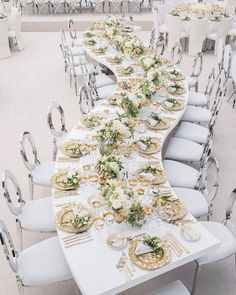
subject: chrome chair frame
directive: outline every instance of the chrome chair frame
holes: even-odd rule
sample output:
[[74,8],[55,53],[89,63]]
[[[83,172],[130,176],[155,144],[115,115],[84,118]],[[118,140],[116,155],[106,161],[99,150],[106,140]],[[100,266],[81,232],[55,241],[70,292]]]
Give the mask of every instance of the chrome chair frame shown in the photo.
[[91,12],[92,12],[105,13],[105,0],[101,1],[90,1]]
[[[227,88],[227,84],[230,78],[231,79],[232,79],[231,72],[232,53],[232,49],[230,45],[229,44],[225,46],[224,55],[222,70],[224,74],[224,81],[222,93],[224,93],[224,96],[226,96]],[[229,48],[230,48],[227,58],[228,58],[228,63],[225,69],[226,51],[227,53],[226,49]]]
[[[56,0],[54,3],[54,0],[50,0],[50,6],[48,6],[52,8],[52,13],[55,14],[58,12],[65,13],[65,8],[66,4],[65,0],[64,0],[60,2],[56,2]],[[49,10],[50,12],[50,9]]]
[[66,0],[66,4],[68,11],[66,12],[70,14],[74,11],[75,13],[79,12],[77,10],[78,7],[81,14],[82,10],[82,0]]
[[[236,200],[236,187],[231,193],[229,196],[226,211],[226,217],[222,222],[223,224],[227,226],[227,222],[232,219],[233,207]],[[197,287],[201,270],[201,266],[198,264],[197,260],[195,260],[196,266],[193,283],[191,295],[195,295]],[[233,255],[234,255],[235,268],[236,270],[236,253],[233,254],[228,256],[222,259],[223,260]]]
[[[43,0],[37,1],[39,0],[32,0],[34,1],[34,5],[33,7],[34,13],[39,14],[41,12],[46,14],[47,15],[50,9],[50,0]],[[36,7],[36,11],[35,13],[35,9]]]
[[[29,172],[28,176],[29,180],[30,195],[30,199],[33,200],[33,196],[34,186],[33,180],[32,173],[40,163],[40,162],[38,159],[37,150],[32,136],[30,132],[26,131],[22,134],[20,141],[21,149],[21,154],[23,161],[24,164],[26,168]],[[26,154],[25,145],[26,140],[29,142],[31,147],[34,158],[33,163],[30,163]]]
[[[79,96],[79,100],[80,110],[83,116],[87,114],[93,109],[95,105],[94,103],[93,94],[91,88],[84,84],[80,89]],[[85,111],[82,106],[84,102],[88,107],[87,111],[86,109]]]
[[[53,137],[53,161],[57,160],[56,159],[58,146],[57,143],[57,139],[62,136],[62,135],[67,133],[67,131],[65,125],[65,117],[63,109],[57,102],[52,102],[49,106],[47,112],[47,121],[49,128],[50,131]],[[53,121],[52,114],[54,110],[56,110],[60,113],[61,128],[60,130],[56,130],[56,129],[54,126]]]
[[137,0],[132,1],[128,0],[128,12],[133,12],[133,13],[137,12],[141,12],[142,6],[142,5],[144,1],[142,0],[141,1]]
[[171,57],[173,64],[173,65],[177,65],[177,67],[180,63],[182,59],[182,54],[183,50],[182,46],[180,42],[176,42],[171,51]]
[[[193,65],[192,72],[190,76],[191,77],[195,79],[196,79],[196,83],[194,87],[195,87],[195,91],[198,92],[198,88],[199,84],[198,79],[202,71],[203,65],[203,56],[202,52],[201,52],[197,53],[197,54],[194,59]],[[198,63],[199,63],[199,67],[197,68]]]
[[109,9],[110,14],[111,12],[114,13],[120,13],[122,12],[123,4],[123,0],[119,1],[108,0],[110,1],[108,1]]
[[32,0],[29,2],[26,1],[28,0],[23,1],[25,0],[18,0],[19,5],[21,13],[22,15],[24,11],[25,12],[29,13],[27,12],[29,12],[28,10],[28,6],[32,5],[32,9],[34,10],[33,6],[35,5],[33,0]]
[[69,19],[68,26],[70,36],[72,40],[77,39],[77,32],[74,21],[71,19]]

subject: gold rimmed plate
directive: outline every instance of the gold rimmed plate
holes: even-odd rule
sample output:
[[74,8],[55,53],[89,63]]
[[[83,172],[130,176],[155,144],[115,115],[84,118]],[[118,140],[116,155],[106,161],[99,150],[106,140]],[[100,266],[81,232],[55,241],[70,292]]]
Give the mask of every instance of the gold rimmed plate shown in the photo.
[[139,153],[141,154],[150,155],[154,154],[160,151],[161,149],[161,145],[159,141],[159,139],[155,138],[151,138],[151,142],[150,144],[146,146],[146,149],[142,149],[139,144],[139,141],[134,143],[135,150]]
[[[141,183],[153,185],[158,185],[163,183],[166,182],[167,178],[166,172],[161,168],[157,162],[148,162],[145,164],[141,165],[141,166],[136,173],[136,176]],[[151,174],[153,179],[149,179],[147,175],[147,177],[145,177],[145,174]],[[151,167],[150,171],[149,172],[145,172],[145,169],[149,167]],[[143,175],[140,174],[144,173],[143,174]],[[154,171],[151,171],[152,170]]]
[[174,104],[170,102],[167,100],[163,101],[162,104],[161,104],[164,109],[171,111],[176,111],[181,110],[183,109],[185,105],[185,101],[182,99],[176,99],[176,103]]
[[[79,176],[77,171],[68,171],[67,169],[56,172],[56,173],[52,176],[51,183],[54,188],[61,191],[65,191],[74,190],[78,188],[80,186],[79,181]],[[74,173],[77,175],[73,178],[76,180],[70,183],[68,181],[68,177],[71,177],[72,173]]]
[[87,147],[87,145],[83,143],[81,143],[77,140],[69,140],[61,146],[60,150],[61,150],[63,154],[71,158],[81,158],[79,157],[83,156],[83,151],[85,151]]
[[104,116],[97,114],[90,114],[86,116],[81,120],[82,124],[89,128],[93,128],[97,126],[104,118]]
[[[77,204],[72,204],[72,205],[61,210],[56,214],[55,218],[56,226],[60,229],[66,232],[73,233],[81,233],[86,231],[90,228],[93,223],[94,219],[92,212],[90,208],[79,203]],[[74,210],[83,211],[83,212],[87,212],[88,216],[88,219],[83,221],[84,222],[77,226],[71,224],[71,219],[72,221],[75,217]]]
[[130,244],[129,251],[129,256],[132,262],[137,266],[143,269],[152,270],[160,268],[164,266],[170,262],[171,258],[171,253],[170,249],[166,243],[162,242],[161,243],[163,250],[163,255],[159,255],[154,252],[150,252],[145,254],[137,255],[136,254],[136,250],[139,244],[139,243],[143,243],[143,238],[138,238],[133,240]]
[[159,122],[157,122],[157,124],[153,126],[152,126],[147,119],[145,122],[146,127],[150,130],[164,130],[169,128],[170,126],[170,121],[169,119],[164,117],[160,117],[161,121]]

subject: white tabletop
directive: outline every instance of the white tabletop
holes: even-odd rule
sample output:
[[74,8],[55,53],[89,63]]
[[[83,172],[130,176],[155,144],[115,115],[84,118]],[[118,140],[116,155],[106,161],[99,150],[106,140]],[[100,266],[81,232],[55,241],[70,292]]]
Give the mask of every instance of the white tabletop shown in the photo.
[[[107,232],[97,235],[93,241],[68,248],[64,248],[61,238],[68,234],[58,229],[58,235],[61,241],[61,245],[68,264],[70,268],[75,280],[83,294],[89,295],[108,294],[116,294],[169,271],[196,259],[210,252],[217,247],[219,241],[197,222],[194,226],[201,234],[201,238],[195,242],[187,242],[181,239],[181,243],[190,251],[178,258],[173,252],[170,263],[163,267],[152,271],[145,270],[135,267],[135,271],[132,280],[127,282],[122,274],[117,270],[116,265],[121,255],[121,251],[116,251],[108,247],[106,240]],[[54,210],[55,215],[60,209],[55,205],[62,203],[72,201],[86,202],[89,195],[89,191],[87,187],[82,187],[77,196],[68,196],[60,198],[53,198]],[[153,227],[158,232],[159,236],[167,230],[172,233],[180,240],[180,236],[178,228],[174,225],[162,224],[160,228]],[[122,233],[134,235],[138,233],[143,233],[148,229],[144,226],[143,228],[133,228],[125,223],[119,225]],[[157,135],[163,138],[163,144],[169,133],[178,123],[182,116],[184,110],[177,112],[173,112],[174,124],[167,130]],[[93,58],[111,69],[118,79],[119,77],[114,67],[105,60],[105,56],[98,56],[92,53],[89,48],[86,48],[88,54]],[[84,131],[75,127],[69,134],[67,138],[80,139],[91,131]],[[79,169],[81,163],[67,163],[57,162],[56,169],[66,168],[70,167]],[[96,109],[101,109],[108,108],[108,104],[105,102],[99,105]],[[183,96],[187,103],[188,90]],[[161,152],[157,154],[158,158],[162,159]],[[58,157],[64,155],[59,152]],[[194,218],[188,214],[187,218]],[[94,230],[91,234],[95,235]],[[124,250],[127,252],[127,248]]]

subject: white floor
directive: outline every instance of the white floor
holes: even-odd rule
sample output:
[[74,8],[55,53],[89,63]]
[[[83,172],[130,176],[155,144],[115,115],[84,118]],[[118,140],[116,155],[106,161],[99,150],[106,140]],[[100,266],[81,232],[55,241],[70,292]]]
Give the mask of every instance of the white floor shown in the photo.
[[[52,154],[52,139],[48,129],[46,118],[47,105],[54,100],[59,102],[65,110],[67,130],[70,130],[80,117],[78,99],[75,95],[74,90],[69,88],[68,78],[64,71],[64,66],[59,46],[59,33],[22,33],[25,45],[25,50],[21,52],[14,52],[11,58],[0,61],[0,159],[0,170],[8,168],[14,172],[21,186],[24,200],[29,200],[28,191],[27,173],[20,156],[19,142],[20,134],[27,129],[32,133],[35,139],[41,161],[51,160]],[[220,167],[220,189],[215,203],[213,220],[220,221],[224,218],[228,194],[236,185],[235,178],[236,140],[235,133],[236,127],[235,114],[236,110],[232,110],[230,103],[223,102],[216,128],[213,153],[218,159]],[[217,263],[205,266],[202,271],[199,284],[198,295],[235,295],[236,286],[233,257]],[[124,294],[136,294],[143,295],[156,288],[175,279],[180,279],[190,288],[194,272],[195,263],[191,263],[167,274],[123,293]],[[6,261],[2,250],[0,250],[0,295],[16,295],[15,278]],[[73,281],[62,284],[48,287],[31,288],[25,293],[32,295],[42,294],[46,295],[79,294]],[[5,220],[17,246],[17,241],[14,218],[9,211],[1,192],[0,199],[0,219]],[[204,67],[200,82],[200,89],[205,88],[206,78],[212,66],[216,64],[216,58],[211,54],[204,54]],[[39,234],[25,233],[25,247],[26,247],[46,237]],[[193,58],[185,55],[181,66],[186,73],[190,74]],[[47,196],[50,190],[37,188],[38,197]],[[141,34],[146,37],[146,33]]]

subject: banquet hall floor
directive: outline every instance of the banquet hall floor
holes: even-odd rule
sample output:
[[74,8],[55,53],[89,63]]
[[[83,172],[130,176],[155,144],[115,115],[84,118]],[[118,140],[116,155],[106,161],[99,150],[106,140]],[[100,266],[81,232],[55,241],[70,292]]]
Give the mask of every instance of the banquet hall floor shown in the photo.
[[[25,48],[23,52],[14,52],[11,58],[0,61],[0,145],[0,170],[7,168],[13,171],[19,181],[23,194],[23,198],[27,201],[29,200],[28,189],[27,173],[20,156],[20,150],[19,141],[21,132],[26,130],[30,131],[35,139],[41,161],[51,160],[52,152],[52,139],[47,126],[46,115],[47,106],[52,101],[57,101],[62,105],[66,116],[66,126],[69,131],[80,118],[78,98],[75,96],[74,89],[70,89],[68,76],[64,73],[64,66],[59,46],[59,32],[48,33],[23,33]],[[212,220],[220,221],[224,218],[227,199],[229,194],[236,184],[235,179],[236,139],[235,135],[236,125],[235,114],[236,110],[232,110],[231,105],[224,100],[216,126],[213,150],[213,155],[217,157],[220,168],[220,188],[216,200]],[[214,264],[204,266],[200,278],[197,295],[235,295],[236,283],[234,268],[234,259],[232,257]],[[190,263],[186,265],[123,293],[127,295],[143,295],[173,280],[180,279],[190,288],[192,282],[195,264]],[[16,295],[15,278],[6,261],[2,250],[0,250],[0,295]],[[36,295],[47,295],[80,294],[76,289],[75,283],[70,281],[59,285],[26,289],[25,294]],[[6,222],[16,244],[17,242],[14,219],[8,209],[1,193],[0,200],[0,218]],[[200,89],[204,89],[207,76],[212,66],[216,64],[216,57],[208,53],[204,57],[204,67],[200,79]],[[26,247],[48,236],[44,235],[25,233],[24,245]],[[190,74],[194,58],[185,55],[181,66],[186,74]],[[50,190],[37,188],[35,197],[49,196]],[[148,37],[150,33],[142,32],[141,36]]]

